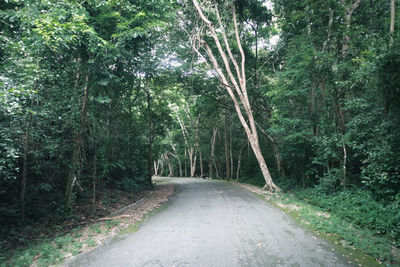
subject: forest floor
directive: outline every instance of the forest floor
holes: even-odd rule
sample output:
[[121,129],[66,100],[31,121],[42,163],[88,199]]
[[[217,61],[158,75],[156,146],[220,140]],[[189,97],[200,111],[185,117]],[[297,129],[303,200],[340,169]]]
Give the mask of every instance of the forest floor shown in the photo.
[[9,250],[4,258],[0,260],[0,266],[47,266],[56,264],[77,254],[85,253],[91,250],[110,239],[112,237],[128,228],[135,228],[137,224],[168,201],[168,200],[174,193],[175,189],[173,184],[157,183],[153,190],[149,190],[138,193],[134,196],[125,192],[112,193],[112,199],[104,197],[98,201],[96,207],[97,216],[93,216],[93,208],[91,205],[87,207],[78,207],[79,220],[75,220],[59,225],[49,225],[36,229],[35,238],[31,238],[28,246],[19,246]]

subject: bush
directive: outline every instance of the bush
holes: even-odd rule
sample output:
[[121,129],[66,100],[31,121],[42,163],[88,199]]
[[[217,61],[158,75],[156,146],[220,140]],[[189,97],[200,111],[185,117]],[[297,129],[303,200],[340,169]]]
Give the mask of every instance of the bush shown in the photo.
[[136,192],[144,188],[145,187],[141,184],[137,183],[137,181],[133,179],[128,178],[124,178],[120,180],[115,182],[117,188],[120,190],[128,192]]
[[389,203],[380,202],[375,200],[371,192],[358,189],[349,189],[328,195],[318,186],[312,189],[309,189],[298,192],[297,195],[311,204],[315,205],[335,215],[351,224],[353,226],[363,230],[369,230],[373,235],[378,236],[386,237],[392,240],[394,246],[400,246],[400,201],[398,198],[396,201]]

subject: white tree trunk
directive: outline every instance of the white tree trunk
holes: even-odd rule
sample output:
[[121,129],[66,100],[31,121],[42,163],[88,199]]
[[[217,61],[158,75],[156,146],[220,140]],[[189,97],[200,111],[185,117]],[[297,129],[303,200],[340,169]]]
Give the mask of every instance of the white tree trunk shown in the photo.
[[159,166],[157,161],[153,161],[154,169],[154,175],[157,176],[158,176],[158,168]]
[[174,176],[173,174],[173,170],[171,162],[167,154],[168,153],[164,153],[164,159],[167,164],[169,169],[169,173],[168,176],[170,177]]
[[393,37],[395,26],[395,0],[391,0],[391,11],[390,28],[390,45],[394,44],[393,43]]
[[179,177],[182,177],[183,173],[182,174],[182,169],[181,162],[179,156],[170,152],[169,154],[173,157],[177,159],[178,163],[179,173]]
[[[213,67],[224,87],[233,101],[236,112],[249,140],[254,153],[266,183],[264,188],[272,191],[276,191],[280,190],[274,183],[268,169],[261,151],[256,127],[251,107],[247,93],[245,70],[245,55],[241,45],[236,16],[235,8],[232,5],[232,12],[237,46],[240,52],[241,62],[240,67],[232,53],[216,4],[214,5],[215,14],[219,23],[219,27],[217,30],[212,22],[206,18],[200,5],[197,0],[192,1],[201,19],[206,25],[209,30],[209,33],[213,39],[223,63],[224,63],[224,69],[227,74],[227,77],[220,67],[217,59],[210,47],[199,33],[195,35],[194,49],[199,55],[204,58],[199,49],[203,47],[207,54],[209,59],[212,63]],[[223,47],[216,31],[222,36],[225,47]],[[231,69],[232,64],[236,73],[236,78]],[[244,118],[243,111],[246,116]]]
[[[177,117],[178,121],[180,125],[184,139],[186,149],[185,150],[185,159],[186,157],[186,150],[189,155],[190,171],[190,177],[194,177],[196,169],[197,156],[198,138],[198,125],[200,116],[196,119],[195,123],[190,123],[193,130],[194,127],[195,135],[195,140],[193,144],[189,144],[188,140],[189,134],[183,120],[178,116]],[[186,175],[186,160],[185,162],[185,177]],[[189,122],[192,118],[188,115],[189,120]],[[185,110],[188,113],[189,112]]]
[[214,167],[216,172],[216,176],[218,179],[219,175],[218,174],[218,170],[216,166],[215,157],[215,143],[218,130],[218,129],[216,126],[213,130],[213,134],[211,140],[211,153],[210,157],[211,161],[212,164],[209,164],[210,168],[210,176],[212,179],[212,169],[214,165]]
[[346,4],[347,6],[346,0],[342,0],[342,3],[345,5],[346,11],[347,12],[345,16],[346,28],[346,32],[345,32],[343,37],[342,52],[342,57],[345,58],[346,58],[349,46],[350,38],[348,31],[350,30],[351,24],[351,20],[353,12],[359,7],[361,0],[356,0],[351,6],[347,7]]
[[236,181],[240,180],[239,179],[240,172],[241,162],[241,158],[243,150],[245,146],[245,144],[243,144],[240,149],[238,156],[237,165],[236,177]]

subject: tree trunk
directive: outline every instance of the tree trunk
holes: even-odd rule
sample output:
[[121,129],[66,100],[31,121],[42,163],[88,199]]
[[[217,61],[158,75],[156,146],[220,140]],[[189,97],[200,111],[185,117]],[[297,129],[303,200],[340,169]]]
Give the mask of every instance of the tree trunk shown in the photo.
[[88,70],[85,79],[85,83],[83,91],[82,105],[80,123],[80,127],[77,134],[75,141],[72,159],[71,160],[71,168],[68,173],[67,183],[65,196],[66,198],[66,202],[68,206],[72,206],[74,200],[73,197],[73,190],[74,186],[77,181],[77,174],[79,167],[81,159],[81,150],[83,145],[86,128],[88,103],[88,96],[89,84],[90,70]]
[[224,133],[225,151],[225,158],[226,168],[226,172],[225,176],[226,180],[229,180],[230,178],[230,164],[229,151],[228,138],[227,123],[228,125],[227,118],[227,110],[225,110],[224,123]]
[[254,78],[255,76],[255,83],[257,89],[258,87],[258,68],[257,70],[258,64],[258,23],[254,30],[255,36],[255,73]]
[[275,142],[272,143],[272,144],[275,156],[275,160],[278,172],[280,176],[281,177],[285,176],[285,169],[283,164],[282,161],[279,150]]
[[194,177],[195,176],[196,168],[197,158],[197,154],[194,147],[192,147],[189,152],[190,166],[190,177]]
[[[198,128],[199,116],[197,119],[195,123],[195,125],[190,125],[195,128],[195,139],[194,144],[189,144],[189,135],[186,127],[183,120],[178,116],[177,116],[181,129],[185,144],[185,160],[186,158],[186,150],[189,155],[190,171],[190,177],[194,177],[196,169],[197,156],[198,138]],[[185,177],[186,175],[186,159],[185,161]],[[190,116],[189,119],[191,119]]]
[[30,131],[32,119],[32,113],[28,111],[30,113],[28,114],[27,115],[27,120],[25,132],[23,139],[24,143],[24,147],[23,166],[23,171],[21,185],[20,199],[21,201],[21,217],[22,221],[25,221],[25,209],[26,205],[25,200],[26,191],[27,177],[28,162],[29,142]]
[[395,0],[391,0],[391,11],[390,28],[390,46],[392,46],[393,42],[393,37],[395,26]]
[[277,145],[275,141],[271,136],[267,135],[268,138],[270,139],[272,148],[273,148],[275,161],[278,172],[281,177],[284,176],[285,176],[284,165],[283,165],[279,150]]
[[210,170],[210,177],[212,177],[212,165],[213,165],[216,171],[216,178],[218,178],[219,177],[217,168],[216,166],[215,157],[214,152],[215,154],[215,143],[218,130],[218,128],[214,128],[213,130],[213,134],[211,140],[211,154],[210,156],[212,164]]
[[[212,22],[205,17],[202,9],[197,0],[192,1],[201,19],[208,28],[221,57],[227,77],[220,67],[218,61],[210,47],[198,32],[195,37],[198,43],[193,47],[200,57],[204,58],[197,46],[199,45],[204,47],[210,61],[212,62],[214,71],[217,73],[221,82],[231,98],[240,121],[246,133],[266,183],[263,189],[279,191],[280,189],[274,183],[271,176],[261,151],[256,127],[250,103],[247,92],[245,70],[245,54],[241,44],[237,23],[235,7],[231,5],[236,40],[236,44],[240,53],[241,61],[241,68],[233,55],[224,29],[222,23],[216,3],[214,7],[217,20],[218,20],[220,27],[216,30]],[[219,39],[218,35],[222,36],[224,43],[224,48]],[[232,64],[236,73],[236,78],[232,71]],[[243,117],[242,108],[246,117]]]
[[185,144],[185,177],[187,177],[187,170],[186,163],[187,153],[189,154],[190,172],[190,177],[193,177],[194,175],[196,164],[196,152],[195,150],[196,144],[189,146],[188,137],[188,133],[185,125],[183,120],[178,116],[177,117],[178,121],[181,128],[181,129]]
[[[342,57],[345,58],[346,58],[349,46],[350,38],[350,37],[348,34],[349,31],[351,26],[351,20],[353,12],[357,9],[360,4],[361,0],[356,0],[350,7],[346,7],[347,14],[345,15],[346,31],[343,37],[342,46]],[[344,0],[341,1],[346,5],[346,1]]]
[[229,116],[230,118],[230,125],[229,138],[230,142],[229,146],[230,160],[230,178],[233,179],[234,166],[233,159],[232,142],[232,124],[233,126],[232,119],[232,115],[231,112]]
[[317,126],[315,117],[316,107],[316,96],[314,88],[314,86],[311,86],[310,95],[310,116],[312,123],[312,127],[313,135],[316,136],[317,132]]
[[172,137],[171,133],[168,128],[167,131],[168,135],[170,138],[170,145],[174,153],[170,152],[170,155],[175,158],[176,158],[178,162],[179,172],[179,177],[182,177],[182,168],[180,158],[178,154],[175,146],[172,141]]
[[328,26],[327,39],[327,43],[326,43],[329,47],[329,45],[331,38],[331,32],[332,32],[331,30],[333,22],[333,10],[331,9],[328,10],[330,11],[329,14]]
[[154,171],[154,175],[157,176],[158,176],[158,161],[153,161]]
[[190,177],[192,177],[192,173],[193,165],[192,166],[193,158],[193,148],[191,148],[188,150],[189,160],[189,168],[190,166],[189,171]]
[[326,82],[324,78],[322,79],[321,79],[318,86],[320,91],[321,97],[321,105],[322,109],[324,107],[325,99],[325,86]]
[[179,169],[179,177],[182,177],[183,176],[181,162],[179,156],[175,157],[177,158]]
[[191,170],[191,177],[194,177],[196,169],[197,159],[197,155],[199,148],[198,150],[199,144],[199,124],[200,114],[199,114],[194,124],[195,132],[195,140],[193,145],[194,157],[194,161],[192,165],[193,165],[193,170]]
[[179,177],[182,177],[183,173],[182,172],[182,168],[180,159],[178,155],[171,153],[170,154],[170,155],[177,159],[178,163],[179,171]]
[[185,177],[188,177],[187,172],[187,151],[185,148],[184,153],[184,169]]
[[161,157],[160,159],[160,171],[159,175],[162,176],[163,176],[164,172],[164,161]]
[[94,159],[94,163],[93,161],[94,168],[93,173],[92,190],[92,199],[93,211],[95,211],[96,197],[96,189],[97,171],[97,150],[95,146]]
[[246,142],[244,142],[240,149],[238,156],[236,176],[236,181],[240,180],[239,179],[240,170],[241,164],[241,160],[242,152],[245,146]]
[[147,114],[148,138],[148,142],[147,169],[147,176],[148,182],[151,187],[153,187],[152,178],[153,173],[152,164],[152,149],[153,139],[152,135],[153,135],[152,131],[151,118],[151,98],[149,88],[149,81],[147,77],[146,80],[146,84]]
[[347,151],[345,142],[344,141],[342,146],[343,150],[343,172],[342,183],[344,190],[346,187],[346,171],[347,165],[346,167],[347,161]]
[[275,161],[278,172],[280,176],[285,176],[284,165],[282,161],[278,147],[274,139],[268,134],[257,124],[256,125],[263,135],[269,139],[271,143],[271,144],[274,154]]
[[[345,15],[346,31],[343,38],[342,51],[342,59],[345,60],[347,56],[350,40],[350,36],[348,35],[351,25],[351,20],[353,12],[359,7],[361,0],[356,0],[350,7],[346,7],[347,14]],[[344,111],[340,107],[341,100],[345,95],[345,91],[343,88],[342,92],[337,91],[337,99],[335,104],[341,130],[342,137],[343,139],[346,131],[345,124],[345,115]],[[342,184],[345,189],[346,183],[346,169],[347,153],[345,141],[344,140],[342,145],[343,151],[343,169]],[[347,80],[347,77],[343,75],[342,80]],[[342,0],[343,3],[346,4],[345,0]]]
[[199,152],[199,156],[200,166],[200,170],[201,174],[200,177],[203,177],[204,173],[203,167],[203,163],[202,154],[200,150]]
[[208,161],[208,175],[211,179],[213,176],[213,170],[212,172],[213,167],[211,157]]
[[171,162],[169,158],[168,157],[167,153],[164,153],[163,155],[164,159],[168,166],[169,172],[168,177],[172,177],[174,176],[173,174],[173,170]]

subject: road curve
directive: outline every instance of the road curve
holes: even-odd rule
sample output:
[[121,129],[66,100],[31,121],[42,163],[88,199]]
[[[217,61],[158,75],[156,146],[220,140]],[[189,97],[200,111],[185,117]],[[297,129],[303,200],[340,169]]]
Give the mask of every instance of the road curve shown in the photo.
[[137,232],[120,236],[114,240],[88,253],[77,257],[65,265],[69,266],[172,266],[313,266],[348,266],[347,261],[333,251],[331,246],[324,241],[314,237],[311,233],[295,223],[291,218],[252,193],[225,182],[185,178],[167,178],[178,186],[176,195],[171,201],[169,206],[143,223]]

